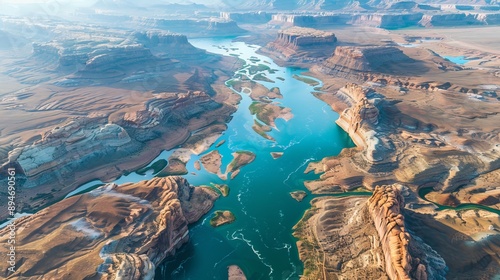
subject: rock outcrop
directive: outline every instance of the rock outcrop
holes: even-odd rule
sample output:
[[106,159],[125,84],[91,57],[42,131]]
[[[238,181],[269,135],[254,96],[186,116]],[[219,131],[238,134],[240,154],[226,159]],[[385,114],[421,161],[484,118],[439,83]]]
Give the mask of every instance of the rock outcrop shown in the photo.
[[[9,166],[16,166],[18,175],[25,179],[24,183],[18,185],[18,195],[23,198],[18,201],[19,208],[25,211],[30,212],[46,204],[60,199],[80,185],[96,178],[106,181],[118,177],[123,172],[122,168],[117,168],[121,158],[140,157],[142,153],[152,154],[142,161],[152,160],[159,152],[148,149],[148,145],[158,145],[165,148],[171,148],[185,142],[190,136],[190,132],[201,127],[205,126],[205,121],[216,122],[225,122],[220,117],[230,113],[233,109],[217,102],[204,92],[189,92],[185,94],[164,93],[145,101],[142,106],[136,105],[136,110],[127,110],[109,124],[107,119],[99,116],[87,118],[74,118],[64,124],[44,133],[40,140],[36,141],[31,145],[15,149],[9,152],[9,158],[2,168]],[[207,116],[202,123],[196,119],[200,116]],[[115,165],[107,173],[100,168],[109,168]],[[94,170],[86,174],[82,174],[82,170]],[[162,143],[156,143],[157,139],[163,139]]]
[[393,186],[383,186],[375,188],[372,196],[368,201],[368,209],[378,233],[384,254],[385,262],[385,270],[390,279],[409,279],[426,280],[428,277],[426,266],[418,259],[413,257],[410,252],[410,244],[412,241],[410,233],[406,231],[404,219],[402,212],[404,205],[404,200],[399,191]]
[[221,12],[220,16],[222,19],[236,21],[234,22],[241,23],[265,23],[271,20],[272,18],[273,13],[263,12],[264,11],[259,11],[257,12]]
[[144,45],[147,48],[156,56],[163,58],[173,58],[182,60],[186,59],[193,60],[197,57],[204,55],[205,51],[194,47],[194,46],[189,43],[186,35],[171,33],[160,31],[145,31],[143,32],[135,32],[134,36],[137,42]]
[[355,72],[386,72],[385,68],[390,68],[391,64],[404,63],[411,63],[413,60],[396,47],[392,46],[355,47],[345,46],[340,46],[335,49],[334,54],[324,62],[323,62],[319,70],[326,74],[332,75],[337,74]]
[[416,26],[422,18],[423,14],[421,13],[403,13],[401,14],[365,14],[353,15],[350,21],[346,22],[349,24],[358,25],[363,25],[382,28],[387,29],[395,29],[408,27],[412,26]]
[[448,14],[428,15],[424,15],[419,22],[420,25],[428,27],[429,26],[451,26],[474,25],[479,25],[484,24],[478,20],[474,14],[459,13],[457,14]]
[[369,199],[354,196],[341,198],[328,197],[316,198],[311,202],[312,208],[306,212],[301,220],[294,228],[294,235],[300,239],[297,243],[300,259],[304,261],[305,270],[302,279],[444,279],[446,266],[444,261],[441,257],[419,238],[411,235],[405,223],[404,201],[401,195],[401,186],[383,186],[376,189]]
[[316,63],[321,61],[332,53],[336,46],[337,38],[333,32],[326,32],[310,28],[293,27],[279,31],[276,40],[268,44],[263,49],[262,47],[259,51],[274,58],[279,61],[296,64],[299,63]]
[[[46,279],[85,279],[91,277],[95,279],[153,279],[156,266],[167,256],[171,255],[183,244],[188,241],[188,224],[196,221],[211,208],[217,195],[207,188],[194,188],[182,177],[167,177],[121,185],[109,184],[87,193],[65,199],[30,216],[24,217],[14,221],[17,228],[16,245],[17,260],[15,273],[9,274],[5,269],[1,276],[10,279],[39,279],[41,274]],[[3,228],[0,232],[0,240],[6,242],[8,228]]]
[[379,100],[373,97],[374,91],[369,88],[364,88],[355,84],[349,84],[338,91],[337,95],[342,98],[351,106],[343,111],[336,123],[347,132],[356,145],[365,150],[365,158],[372,164],[376,162],[383,161],[392,148],[392,144],[382,142],[375,129],[379,121],[379,110],[375,105]]
[[314,45],[322,44],[331,45],[338,41],[334,33],[307,28],[292,27],[279,32],[276,42],[286,46],[297,49],[301,47],[306,47]]
[[[418,5],[414,12],[406,12],[408,13],[380,11],[375,13],[331,12],[327,12],[307,14],[282,13],[273,15],[271,21],[272,23],[282,25],[289,25],[303,27],[319,28],[323,26],[354,25],[358,25],[375,27],[387,29],[395,29],[421,26],[425,27],[440,26],[457,26],[480,25],[487,25],[498,24],[499,13],[482,13],[478,11],[474,11],[465,13],[457,11],[449,12],[440,11],[440,6],[435,7],[427,5]],[[404,2],[399,2],[397,7],[401,4],[404,7]],[[407,5],[413,5],[411,1]],[[398,10],[403,8],[395,8]],[[436,10],[441,12],[434,12]]]

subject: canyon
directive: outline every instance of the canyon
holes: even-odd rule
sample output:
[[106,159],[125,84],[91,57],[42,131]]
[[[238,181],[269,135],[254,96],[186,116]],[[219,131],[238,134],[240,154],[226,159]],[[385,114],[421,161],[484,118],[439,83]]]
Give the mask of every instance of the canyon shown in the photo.
[[[137,3],[104,0],[54,19],[0,15],[0,58],[0,79],[5,87],[0,93],[0,114],[8,120],[0,125],[0,184],[8,185],[7,170],[16,170],[16,211],[30,215],[14,220],[18,231],[18,272],[1,277],[56,278],[196,279],[201,277],[239,279],[295,278],[308,279],[492,279],[500,272],[500,190],[500,132],[498,39],[498,4],[488,1],[288,1],[275,0],[193,4]],[[6,190],[0,192],[0,205],[8,205]],[[8,228],[2,228],[0,241],[7,243]],[[5,206],[0,211],[0,221],[10,217]],[[79,17],[74,21],[64,20],[71,16]]]
[[[23,256],[24,261],[17,263],[19,273],[10,274],[6,271],[1,272],[4,279],[35,279],[41,275],[48,279],[82,279],[90,277],[97,279],[114,279],[122,277],[129,279],[154,279],[156,266],[166,257],[175,253],[178,248],[189,240],[188,225],[195,222],[210,209],[218,195],[207,188],[194,188],[182,177],[167,177],[123,185],[109,184],[85,194],[74,196],[52,205],[33,215],[21,218],[15,222],[18,230],[16,249],[19,256]],[[0,240],[6,242],[8,227],[0,230],[1,236]]]

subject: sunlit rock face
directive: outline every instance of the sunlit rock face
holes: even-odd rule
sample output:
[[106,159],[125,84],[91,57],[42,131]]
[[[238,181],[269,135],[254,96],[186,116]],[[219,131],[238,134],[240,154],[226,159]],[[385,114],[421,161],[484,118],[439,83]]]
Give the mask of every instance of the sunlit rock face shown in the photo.
[[330,55],[335,48],[337,42],[337,38],[333,32],[327,32],[311,28],[297,27],[290,27],[279,32],[275,40],[264,47],[259,51],[271,55],[276,58],[285,62],[306,63],[320,62]]
[[[174,254],[177,249],[188,240],[188,224],[195,222],[212,207],[214,200],[218,197],[215,193],[205,188],[194,188],[182,177],[167,177],[120,185],[110,184],[99,188],[91,192],[66,199],[46,208],[31,216],[22,218],[16,221],[16,225],[20,230],[17,236],[17,253],[21,256],[31,256],[17,263],[16,272],[9,276],[5,270],[1,276],[10,279],[28,278],[33,279],[41,275],[48,279],[83,279],[87,277],[98,279],[153,279],[156,266],[167,256]],[[0,240],[6,242],[8,228],[3,228],[0,232]]]
[[[390,279],[398,280],[407,279],[445,279],[446,271],[446,264],[443,258],[417,236],[413,234],[405,221],[406,209],[403,194],[406,188],[398,184],[377,186],[369,199],[358,196],[340,198],[324,196],[313,199],[311,203],[313,207],[307,211],[303,218],[294,228],[294,235],[300,239],[297,243],[300,258],[306,263],[303,279],[308,280],[328,278],[337,278]],[[319,246],[320,251],[316,250]]]
[[357,72],[372,71],[376,71],[385,66],[392,64],[408,62],[412,62],[413,60],[407,56],[398,48],[391,46],[372,46],[362,47],[340,46],[335,49],[334,54],[321,65],[321,69],[324,73],[331,74],[341,71],[342,72],[348,72],[353,71]]

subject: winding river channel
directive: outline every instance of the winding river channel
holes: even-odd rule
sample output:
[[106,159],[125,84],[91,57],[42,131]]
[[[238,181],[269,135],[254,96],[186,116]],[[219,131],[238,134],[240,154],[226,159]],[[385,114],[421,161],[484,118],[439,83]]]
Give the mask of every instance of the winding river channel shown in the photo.
[[[158,268],[156,279],[227,279],[227,265],[237,264],[241,267],[249,279],[298,279],[303,270],[295,243],[296,239],[292,235],[292,228],[310,206],[311,194],[299,203],[292,198],[289,193],[296,190],[306,190],[302,182],[318,177],[313,174],[303,174],[308,162],[320,160],[324,157],[338,154],[345,147],[351,147],[353,144],[347,134],[333,122],[339,117],[330,107],[312,95],[313,86],[293,78],[294,75],[300,75],[305,69],[288,68],[280,67],[267,57],[256,53],[258,46],[250,45],[240,42],[231,42],[230,38],[223,39],[199,39],[189,41],[195,46],[213,53],[237,56],[247,62],[246,66],[263,64],[270,67],[272,71],[266,70],[255,74],[263,73],[274,82],[259,82],[268,88],[279,87],[284,97],[276,101],[291,109],[294,117],[287,122],[281,119],[276,120],[276,129],[269,133],[277,142],[267,140],[253,131],[252,126],[255,118],[248,109],[252,102],[247,94],[241,92],[242,100],[237,111],[228,125],[228,129],[217,141],[226,140],[225,144],[218,148],[212,146],[205,154],[217,148],[222,155],[224,167],[232,160],[231,153],[240,150],[250,151],[256,154],[255,161],[242,168],[241,172],[235,179],[224,181],[204,170],[198,171],[192,165],[202,156],[192,156],[187,165],[190,174],[185,176],[192,185],[205,185],[211,183],[228,184],[230,188],[229,196],[218,199],[212,211],[190,228],[190,242],[182,247],[175,255]],[[215,228],[210,226],[209,220],[215,210],[231,210],[237,219],[234,223]],[[273,159],[270,152],[285,152],[281,158]]]

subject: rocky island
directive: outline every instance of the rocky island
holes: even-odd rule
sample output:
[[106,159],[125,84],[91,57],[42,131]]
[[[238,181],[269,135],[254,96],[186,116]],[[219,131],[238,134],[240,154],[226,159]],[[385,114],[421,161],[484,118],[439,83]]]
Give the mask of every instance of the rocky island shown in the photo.
[[235,217],[233,213],[229,211],[216,211],[210,221],[210,225],[214,227],[218,227],[222,225],[231,223],[235,221]]

